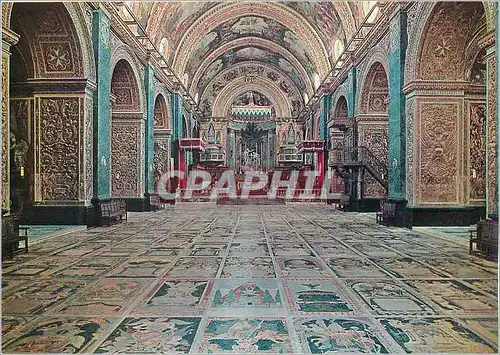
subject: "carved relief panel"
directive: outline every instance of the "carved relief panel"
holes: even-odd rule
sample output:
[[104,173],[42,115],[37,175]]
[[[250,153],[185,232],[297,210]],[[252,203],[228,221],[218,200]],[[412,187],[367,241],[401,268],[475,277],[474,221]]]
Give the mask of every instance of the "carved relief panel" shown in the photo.
[[[2,187],[2,209],[8,209],[10,196],[9,187],[9,171],[10,161],[8,151],[9,153],[9,108],[8,104],[9,96],[9,72],[8,74],[9,59],[8,55],[3,53],[2,56]],[[6,4],[3,4],[2,9],[7,9]]]
[[169,138],[156,138],[154,145],[154,178],[155,190],[158,182],[162,175],[166,173],[169,169],[168,167],[169,163],[170,151],[169,153],[170,147],[170,143]]
[[487,158],[488,164],[487,168],[488,174],[488,213],[497,210],[497,206],[498,200],[496,182],[497,184],[497,178],[496,174],[497,170],[496,145],[496,136],[498,128],[496,124],[496,101],[497,99],[495,90],[496,90],[496,75],[495,71],[496,64],[494,55],[488,58],[488,88],[487,86],[488,94],[488,137],[487,135],[488,145]]
[[84,169],[85,173],[85,190],[84,195],[86,200],[89,201],[92,199],[93,195],[93,128],[93,100],[90,94],[85,97],[85,127],[84,136],[85,148],[84,155],[85,165]]
[[140,151],[142,146],[141,122],[128,122],[124,120],[113,119],[112,123],[111,156],[111,161],[112,197],[139,197],[141,194],[140,184],[141,170],[142,168]]
[[80,151],[83,142],[80,130],[84,115],[83,108],[83,97],[35,97],[35,141],[37,145],[38,154],[36,158],[35,175],[35,201],[54,201],[79,200],[79,187],[81,166]]
[[[368,148],[373,155],[378,159],[381,164],[387,165],[388,149],[388,122],[359,122],[358,127],[358,146],[362,146]],[[365,197],[383,197],[386,195],[385,190],[382,185],[376,181],[377,180],[366,171],[364,178],[364,189],[363,193]]]
[[419,121],[417,138],[418,150],[416,160],[419,164],[418,171],[419,187],[419,202],[424,204],[428,203],[453,204],[459,203],[459,192],[463,183],[460,177],[461,156],[459,153],[461,148],[461,142],[459,130],[464,126],[460,124],[460,103],[441,99],[420,101],[418,105],[418,115]]
[[469,106],[470,125],[469,148],[469,156],[470,162],[468,175],[469,175],[470,186],[469,197],[473,200],[480,200],[485,198],[486,180],[486,139],[486,108],[484,103],[474,103]]
[[416,202],[414,201],[415,193],[414,192],[416,187],[415,174],[415,161],[414,157],[415,137],[414,139],[415,131],[415,124],[414,119],[415,115],[414,111],[415,107],[415,99],[411,98],[406,100],[406,138],[406,189],[407,195],[408,205],[411,206]]

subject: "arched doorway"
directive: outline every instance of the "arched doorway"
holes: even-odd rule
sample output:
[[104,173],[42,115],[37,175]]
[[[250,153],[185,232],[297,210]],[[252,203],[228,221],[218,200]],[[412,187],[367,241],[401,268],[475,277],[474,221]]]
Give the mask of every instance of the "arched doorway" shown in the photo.
[[[94,87],[87,79],[94,75],[89,68],[92,54],[87,52],[85,44],[88,38],[79,38],[75,22],[67,9],[74,5],[59,3],[18,3],[13,5],[10,21],[13,39],[19,35],[19,42],[12,41],[10,67],[3,56],[3,69],[9,72],[9,83],[4,88],[4,133],[10,138],[1,155],[9,161],[3,175],[10,185],[10,201],[4,201],[4,208],[11,208],[12,213],[21,213],[26,223],[85,224],[92,194],[92,176],[93,172],[92,151],[92,91]],[[10,87],[10,92],[6,95],[5,90]]]
[[129,61],[121,58],[114,67],[111,83],[111,91],[113,96],[112,107],[111,138],[111,197],[118,197],[127,199],[127,209],[135,210],[135,203],[143,197],[144,187],[143,155],[142,151],[144,146],[144,121],[141,98],[137,78]]
[[[358,149],[367,149],[366,154],[373,157],[371,164],[378,165],[375,170],[384,169],[387,167],[388,157],[388,116],[389,100],[388,77],[385,68],[381,62],[375,61],[369,68],[364,80],[359,111],[357,118],[357,143]],[[365,171],[363,182],[363,197],[370,198],[383,198],[387,194],[386,189],[382,184],[380,179],[386,180],[388,176],[382,176],[382,173],[375,177],[370,171]]]

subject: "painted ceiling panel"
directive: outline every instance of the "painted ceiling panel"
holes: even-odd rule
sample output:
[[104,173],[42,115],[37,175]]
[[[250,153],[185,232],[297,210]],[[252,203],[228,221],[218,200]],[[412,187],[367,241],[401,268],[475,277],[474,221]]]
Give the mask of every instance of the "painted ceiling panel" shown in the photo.
[[[330,71],[333,63],[355,31],[365,14],[367,7],[353,2],[312,1],[282,2],[249,1],[229,2],[187,1],[183,2],[161,1],[127,3],[133,10],[140,23],[167,58],[177,76],[181,78],[191,94],[204,99],[199,101],[199,105],[206,105],[207,101],[216,102],[218,93],[229,84],[227,71],[246,63],[259,63],[266,73],[271,72],[279,73],[280,83],[271,81],[276,88],[285,87],[284,97],[289,100],[288,105],[294,111],[305,104],[303,92],[310,95],[318,84]],[[266,78],[258,81],[261,85],[265,85],[270,79]],[[218,77],[222,73],[226,73],[224,80]],[[243,80],[239,76],[233,80]],[[294,93],[289,96],[286,91]]]

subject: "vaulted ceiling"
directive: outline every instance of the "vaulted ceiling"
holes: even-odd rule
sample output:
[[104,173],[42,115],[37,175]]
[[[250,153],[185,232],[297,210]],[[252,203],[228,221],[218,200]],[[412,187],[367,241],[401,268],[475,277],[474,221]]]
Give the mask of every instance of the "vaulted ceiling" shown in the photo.
[[237,97],[251,90],[261,94],[276,106],[280,100],[287,99],[287,114],[296,115],[304,106],[330,70],[346,44],[353,35],[374,2],[321,1],[307,2],[259,2],[255,1],[221,2],[139,2],[127,3],[157,47],[166,57],[173,70],[206,115],[210,115],[219,110],[213,107],[215,102],[226,102],[231,97]]

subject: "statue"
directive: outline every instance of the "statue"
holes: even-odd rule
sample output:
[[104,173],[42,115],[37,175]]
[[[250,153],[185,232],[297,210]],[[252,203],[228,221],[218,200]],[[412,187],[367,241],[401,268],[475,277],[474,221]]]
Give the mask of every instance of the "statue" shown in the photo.
[[10,148],[13,152],[13,157],[16,170],[20,170],[21,168],[26,166],[27,156],[29,148],[28,143],[21,139],[17,140],[15,136],[11,131],[10,141],[11,139],[11,146]]

